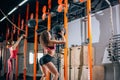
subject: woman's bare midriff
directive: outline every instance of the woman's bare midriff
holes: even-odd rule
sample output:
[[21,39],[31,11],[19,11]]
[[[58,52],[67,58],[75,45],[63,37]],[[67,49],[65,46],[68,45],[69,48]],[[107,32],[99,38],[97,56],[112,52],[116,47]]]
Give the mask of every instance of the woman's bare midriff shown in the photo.
[[55,50],[49,50],[48,53],[50,56],[54,56],[55,52]]

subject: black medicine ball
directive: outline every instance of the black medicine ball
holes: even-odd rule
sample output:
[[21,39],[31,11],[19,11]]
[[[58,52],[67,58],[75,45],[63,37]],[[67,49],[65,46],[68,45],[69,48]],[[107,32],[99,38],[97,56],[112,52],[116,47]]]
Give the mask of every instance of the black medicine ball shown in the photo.
[[55,34],[57,38],[61,38],[62,36],[59,34],[63,29],[65,34],[65,30],[63,26],[62,25],[58,25],[54,27],[53,28],[52,32],[53,30],[53,34]]
[[36,22],[35,19],[30,19],[28,22],[28,27],[30,28],[34,28],[36,26]]

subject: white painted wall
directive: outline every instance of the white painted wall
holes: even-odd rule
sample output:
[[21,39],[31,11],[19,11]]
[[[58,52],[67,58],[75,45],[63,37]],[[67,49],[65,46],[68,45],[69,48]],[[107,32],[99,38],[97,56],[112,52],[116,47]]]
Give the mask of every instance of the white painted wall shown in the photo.
[[[78,19],[73,21],[72,21],[68,23],[68,46],[71,47],[71,45],[81,45],[81,26],[82,22],[80,21],[83,19]],[[98,20],[97,20],[95,16],[94,16],[90,19],[93,19],[91,21],[92,25],[91,23],[92,29],[92,38],[93,36],[92,42],[95,43],[99,42],[100,32],[100,24]]]
[[[111,64],[112,65],[108,65],[106,64],[110,63],[108,59],[107,60],[108,52],[107,53],[106,48],[109,42],[109,38],[111,37],[111,29],[110,14],[110,9],[106,9],[104,10],[99,12],[93,15],[91,19],[92,23],[91,26],[92,24],[92,30],[93,46],[95,51],[93,52],[95,52],[94,56],[95,60],[95,65],[98,65],[105,64],[105,71],[106,69],[105,76],[105,80],[113,80],[113,65]],[[69,26],[69,48],[72,44],[77,45],[81,45],[81,39],[80,35],[81,37],[80,29],[81,25],[80,27],[80,19],[70,22],[68,26]],[[120,34],[120,5],[117,5],[112,8],[113,10],[113,21],[115,34]],[[120,79],[119,75],[116,75],[116,77],[118,80]],[[119,71],[120,70],[118,66],[120,65],[118,65],[116,70]],[[115,73],[118,74],[120,74],[119,72]]]
[[78,20],[75,20],[71,22],[68,23],[68,43],[69,47],[72,45],[81,45],[81,38],[80,25],[80,19],[76,19]]
[[[93,45],[95,49],[95,52],[96,64],[101,64],[103,59],[103,54],[104,56],[105,49],[109,41],[109,39],[111,36],[111,29],[110,14],[110,9],[105,9],[105,10],[98,12],[94,14],[92,14],[91,22],[92,24],[91,23],[92,27],[92,39]],[[72,44],[76,45],[81,45],[81,24],[80,20],[82,19],[78,19],[76,20],[75,20],[71,22],[69,22],[68,27],[68,42],[70,48]],[[114,6],[113,9],[113,19],[115,34],[119,34],[120,32],[120,5],[116,5],[118,6]]]

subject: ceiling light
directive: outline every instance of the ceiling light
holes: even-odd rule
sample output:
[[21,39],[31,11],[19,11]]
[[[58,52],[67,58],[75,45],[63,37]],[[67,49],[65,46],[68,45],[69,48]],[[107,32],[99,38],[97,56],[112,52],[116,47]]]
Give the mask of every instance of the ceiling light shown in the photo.
[[16,7],[12,9],[8,14],[8,15],[12,14],[15,10],[17,10],[18,7]]
[[17,10],[19,6],[21,6],[29,0],[23,0],[20,4],[11,10],[7,15],[7,16],[4,16],[0,21],[1,22],[6,18],[8,18],[6,17],[11,14],[16,10]]
[[0,21],[1,23],[6,17],[7,16],[3,17]]
[[25,0],[21,2],[18,6],[21,6],[29,0]]

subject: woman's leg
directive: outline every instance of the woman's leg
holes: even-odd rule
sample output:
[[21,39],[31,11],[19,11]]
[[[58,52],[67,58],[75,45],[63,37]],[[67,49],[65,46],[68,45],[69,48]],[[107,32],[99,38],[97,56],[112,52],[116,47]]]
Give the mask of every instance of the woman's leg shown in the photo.
[[58,80],[59,73],[58,73],[57,69],[53,63],[51,62],[47,62],[49,63],[45,64],[49,70],[54,76],[53,75],[53,80]]
[[13,80],[13,70],[11,71],[9,77],[10,75],[10,80]]
[[9,80],[10,69],[9,62],[8,65],[8,70],[6,76],[6,80]]
[[12,80],[12,75],[11,77],[12,73],[12,62],[9,58],[8,60],[8,67],[7,78],[6,76],[7,79],[5,80]]
[[47,67],[45,65],[41,65],[43,66],[40,66],[42,73],[42,78],[41,76],[40,80],[44,80],[46,78],[47,72]]

